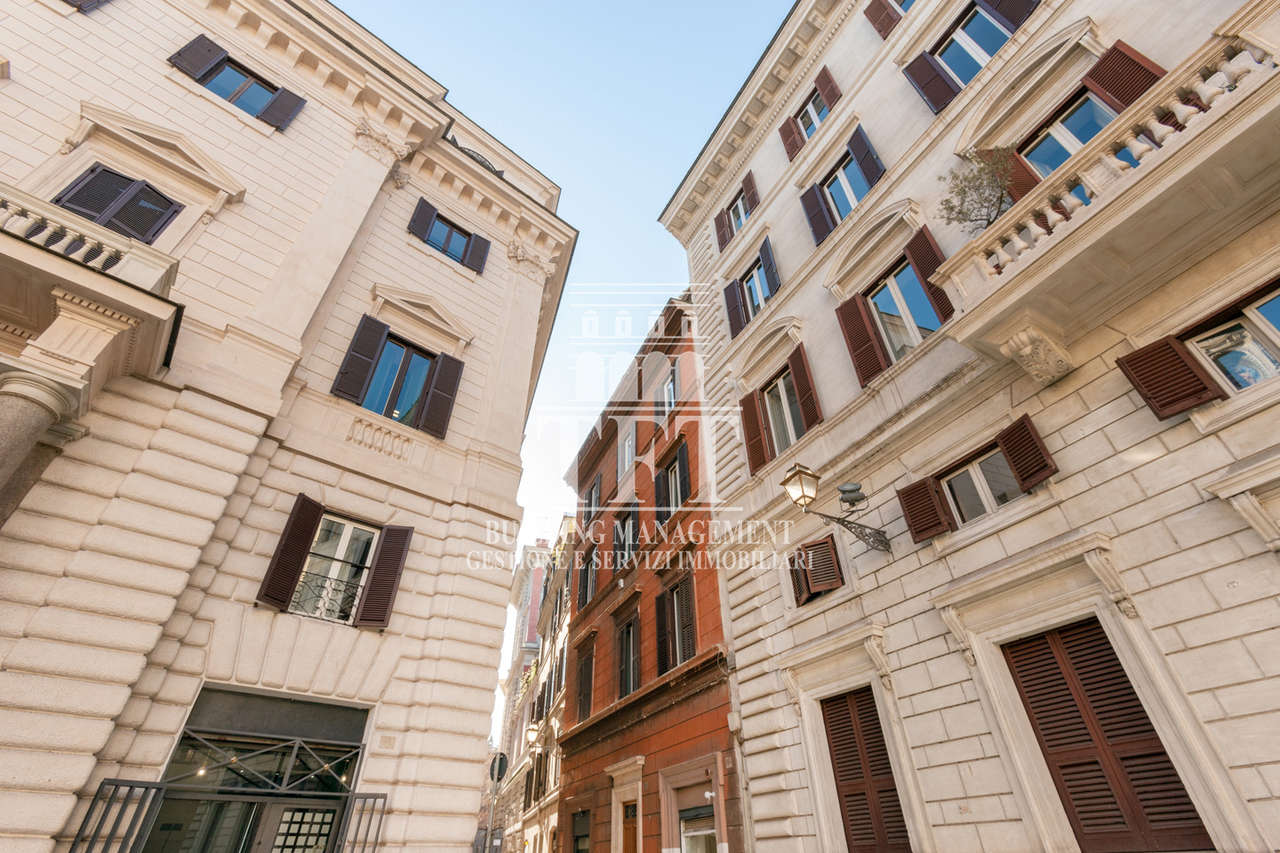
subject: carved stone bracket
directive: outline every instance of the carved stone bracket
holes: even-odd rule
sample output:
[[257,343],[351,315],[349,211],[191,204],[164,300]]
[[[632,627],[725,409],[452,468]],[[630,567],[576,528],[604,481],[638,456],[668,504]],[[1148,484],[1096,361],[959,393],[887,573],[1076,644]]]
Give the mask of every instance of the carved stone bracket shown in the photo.
[[541,274],[545,279],[549,279],[554,273],[555,267],[551,261],[543,258],[532,250],[514,239],[507,245],[507,257],[514,265],[527,265]]
[[968,631],[964,626],[954,606],[939,607],[939,613],[944,623],[959,645],[967,664],[971,667],[976,666],[976,661]]
[[368,153],[389,168],[413,153],[414,147],[406,141],[393,138],[390,134],[371,125],[367,120],[361,118],[355,129],[355,144],[357,148]]
[[1205,488],[1219,498],[1228,502],[1250,525],[1260,536],[1271,551],[1280,552],[1280,447],[1273,447],[1236,462],[1216,481],[1206,484]]
[[1015,362],[1039,384],[1048,385],[1058,380],[1075,368],[1070,355],[1057,336],[1038,326],[1029,325],[1012,335],[1000,348],[1001,354]]
[[893,691],[891,672],[887,656],[884,650],[882,635],[875,634],[864,640],[864,647],[868,656],[873,663],[880,677],[883,688],[889,692]]

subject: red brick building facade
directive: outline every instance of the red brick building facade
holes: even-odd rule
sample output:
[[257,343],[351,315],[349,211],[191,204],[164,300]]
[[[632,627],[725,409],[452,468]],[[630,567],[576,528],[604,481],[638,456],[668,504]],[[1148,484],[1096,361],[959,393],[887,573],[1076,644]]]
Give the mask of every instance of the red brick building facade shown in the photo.
[[569,677],[562,745],[561,851],[707,851],[744,849],[739,777],[728,720],[731,708],[717,575],[704,553],[710,517],[700,450],[703,433],[699,375],[685,303],[671,301],[585,444],[569,478],[581,495],[569,652]]

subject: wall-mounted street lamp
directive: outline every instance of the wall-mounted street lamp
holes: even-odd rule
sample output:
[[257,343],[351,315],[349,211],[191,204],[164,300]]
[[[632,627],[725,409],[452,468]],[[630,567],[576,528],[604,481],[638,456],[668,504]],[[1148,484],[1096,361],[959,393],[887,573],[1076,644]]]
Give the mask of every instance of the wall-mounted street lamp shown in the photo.
[[527,743],[531,746],[535,744],[539,737],[539,727],[535,724],[530,724],[527,729],[525,734]]
[[[867,498],[862,492],[860,484],[848,483],[839,485],[840,501],[847,511],[841,516],[835,516],[816,511],[812,513],[830,523],[838,525],[852,533],[870,548],[886,552],[891,550],[889,539],[883,530],[866,526],[851,520],[851,516]],[[819,481],[819,475],[797,462],[790,469],[781,484],[789,499],[805,513],[810,513],[809,506],[816,500]]]

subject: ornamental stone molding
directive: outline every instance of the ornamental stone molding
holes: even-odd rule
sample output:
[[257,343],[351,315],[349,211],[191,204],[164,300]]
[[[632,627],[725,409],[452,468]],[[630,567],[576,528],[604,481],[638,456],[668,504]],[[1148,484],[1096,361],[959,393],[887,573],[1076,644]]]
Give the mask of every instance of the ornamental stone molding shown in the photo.
[[[355,147],[369,154],[384,165],[390,168],[407,158],[416,148],[403,140],[398,140],[385,131],[375,127],[362,117],[355,128]],[[396,186],[403,186],[398,178]]]
[[47,410],[56,422],[75,410],[77,402],[71,394],[55,380],[35,373],[22,370],[14,370],[0,374],[0,396],[16,396],[32,402]]
[[555,265],[549,260],[542,257],[531,249],[518,241],[512,240],[507,247],[507,255],[509,260],[517,266],[524,265],[531,268],[541,274],[545,279],[551,277],[555,271]]
[[1069,353],[1057,337],[1040,327],[1031,325],[1013,334],[1000,348],[1001,354],[1014,361],[1034,380],[1042,385],[1052,384],[1074,369]]

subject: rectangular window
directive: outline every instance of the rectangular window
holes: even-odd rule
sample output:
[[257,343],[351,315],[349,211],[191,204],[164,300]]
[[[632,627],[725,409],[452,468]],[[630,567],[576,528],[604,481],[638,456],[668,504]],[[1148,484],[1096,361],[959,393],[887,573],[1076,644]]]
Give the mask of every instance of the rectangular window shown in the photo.
[[579,722],[591,716],[592,710],[592,701],[594,658],[593,647],[585,646],[578,651],[577,710],[577,718]]
[[1010,33],[983,9],[974,6],[964,15],[957,26],[934,53],[948,73],[962,86],[966,85],[1010,38]]
[[742,229],[746,223],[751,213],[746,200],[745,193],[740,192],[735,198],[728,208],[729,218],[732,225],[733,233],[736,233]]
[[673,411],[678,400],[678,383],[677,368],[672,366],[659,391],[659,397],[657,403],[659,414],[666,414]]
[[686,577],[670,590],[674,630],[672,640],[673,664],[678,665],[692,658],[696,653],[696,635],[694,589],[691,577]]
[[1003,452],[997,449],[987,453],[972,462],[942,478],[946,494],[956,518],[962,524],[992,512],[1021,495],[1022,491]]
[[752,319],[764,308],[765,304],[773,295],[762,263],[756,263],[741,281],[746,298],[744,306],[748,320]]
[[1192,339],[1193,349],[1213,372],[1227,379],[1232,389],[1240,391],[1280,376],[1280,293],[1272,291],[1260,299],[1245,307],[1238,316],[1210,331]]
[[309,549],[307,562],[288,608],[289,612],[350,624],[354,616],[379,529],[325,513]]
[[913,267],[905,261],[875,288],[868,295],[880,333],[893,362],[898,361],[940,327],[941,323]]
[[590,521],[600,509],[601,476],[597,475],[592,485],[583,495],[583,503],[585,514],[585,519]]
[[909,853],[910,841],[872,688],[863,687],[848,693],[822,700],[821,709],[846,840],[850,850],[899,851]]
[[429,376],[433,363],[433,356],[401,340],[388,336],[378,357],[361,405],[367,409],[407,425],[415,424],[425,399]]
[[781,453],[803,436],[806,430],[790,370],[788,369],[764,389],[763,396],[766,416],[775,456]]
[[681,809],[678,814],[680,823],[680,853],[714,853],[717,849],[714,821],[714,810],[711,805]]
[[796,118],[806,138],[812,137],[820,124],[829,114],[829,106],[819,91],[815,89],[800,111],[796,114]]
[[580,572],[578,602],[579,609],[583,608],[595,597],[596,575],[598,567],[598,560],[596,549],[593,545],[583,553],[583,561]]
[[635,461],[637,424],[634,420],[629,427],[620,427],[621,435],[618,444],[618,465],[617,478],[620,484],[631,472]]
[[636,510],[630,510],[615,520],[614,529],[614,549],[615,571],[619,570],[630,562],[635,553],[638,542],[638,519]]
[[224,59],[213,68],[201,82],[203,86],[241,109],[252,116],[258,117],[271,101],[279,88],[267,82],[230,59]]
[[[1116,117],[1117,113],[1094,94],[1087,92],[1071,102],[1027,142],[1019,148],[1019,152],[1041,178],[1047,177],[1087,144]],[[1140,164],[1127,148],[1123,148],[1115,155],[1135,168]],[[1070,191],[1085,204],[1090,204],[1090,198],[1082,185],[1076,184]]]
[[858,201],[870,191],[870,187],[858,163],[850,156],[846,156],[837,167],[822,183],[832,208],[836,213],[838,219],[842,220],[851,212]]
[[122,235],[150,244],[183,208],[147,182],[130,178],[99,163],[95,165],[54,198],[54,203]]
[[664,470],[667,483],[667,492],[671,510],[681,507],[688,498],[687,491],[685,487],[689,477],[687,468],[681,468],[682,457],[678,455]]
[[640,684],[638,635],[638,618],[633,615],[619,627],[617,635],[617,658],[619,670],[619,700],[637,690]]
[[426,240],[427,244],[449,256],[456,261],[461,262],[466,254],[467,245],[472,235],[441,216],[437,215],[428,233]]
[[573,853],[590,853],[589,811],[581,811],[573,814],[572,818],[573,844]]

